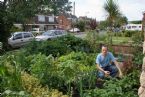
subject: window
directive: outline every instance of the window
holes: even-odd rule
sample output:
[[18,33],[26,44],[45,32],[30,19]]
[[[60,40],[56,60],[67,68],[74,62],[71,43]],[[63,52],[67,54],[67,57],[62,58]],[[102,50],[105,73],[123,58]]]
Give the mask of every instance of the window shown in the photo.
[[18,33],[20,34],[15,34],[13,39],[15,40],[18,39],[22,39],[22,33]]
[[55,33],[56,35],[60,35],[61,34],[59,30],[58,32],[56,29]]
[[49,16],[49,22],[54,22],[54,16]]
[[41,22],[45,22],[45,16],[43,15],[38,15],[38,21]]
[[29,33],[24,33],[24,38],[32,37],[33,36]]

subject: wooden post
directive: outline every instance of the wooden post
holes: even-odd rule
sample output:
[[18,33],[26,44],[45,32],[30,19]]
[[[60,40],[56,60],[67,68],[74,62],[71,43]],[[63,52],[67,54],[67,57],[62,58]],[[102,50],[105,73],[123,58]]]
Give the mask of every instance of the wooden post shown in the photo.
[[[139,97],[145,97],[145,57],[143,58],[142,71],[140,77],[140,86],[138,90],[138,93]],[[142,30],[144,34],[144,38],[143,47],[143,54],[145,54],[145,12],[143,12],[143,16],[142,25]]]

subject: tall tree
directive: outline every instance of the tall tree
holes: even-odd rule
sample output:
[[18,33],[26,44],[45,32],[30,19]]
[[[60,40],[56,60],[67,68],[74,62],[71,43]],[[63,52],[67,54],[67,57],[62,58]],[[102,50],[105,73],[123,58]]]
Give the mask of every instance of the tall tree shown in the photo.
[[114,25],[115,29],[117,26],[119,28],[124,25],[128,24],[128,20],[127,17],[123,16],[118,17],[115,21]]
[[9,30],[11,27],[12,26],[12,22],[11,13],[6,10],[6,1],[2,2],[0,0],[0,42],[4,43],[3,44],[3,48],[6,48],[7,46],[7,37],[11,36],[10,35]]
[[[61,13],[61,12],[66,13],[70,11],[71,9],[71,2],[68,1],[70,0],[3,0],[5,1],[0,1],[0,41],[6,43],[7,38],[9,35],[9,30],[14,22],[18,22],[22,24],[28,24],[26,23],[32,19],[35,14],[53,14],[55,15]],[[7,35],[4,35],[5,34]]]
[[[109,23],[109,28],[110,32],[113,32],[113,26],[114,28],[115,20],[119,17],[120,17],[121,14],[119,8],[118,4],[113,0],[106,0],[106,3],[104,4],[104,8],[107,13],[107,20]],[[110,44],[112,44],[112,36],[110,33],[110,38],[109,41],[110,39]]]
[[110,27],[113,27],[116,19],[119,17],[120,17],[121,14],[119,8],[118,4],[114,1],[112,0],[106,0],[106,3],[104,4],[104,8],[107,13],[107,19],[109,23]]
[[14,16],[16,20],[14,21],[19,22],[23,24],[27,24],[27,21],[28,23],[30,19],[36,14],[44,14],[49,15],[47,14],[52,14],[56,15],[63,12],[63,13],[67,13],[67,12],[71,11],[71,2],[70,2],[67,0],[60,0],[62,1],[58,0],[9,0],[8,3],[9,8],[8,6],[9,11],[14,13]]

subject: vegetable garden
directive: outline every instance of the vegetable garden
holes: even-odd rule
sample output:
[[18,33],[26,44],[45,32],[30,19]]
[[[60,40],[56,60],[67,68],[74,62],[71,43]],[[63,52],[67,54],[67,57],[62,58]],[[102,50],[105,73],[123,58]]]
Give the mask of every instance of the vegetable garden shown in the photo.
[[[38,42],[34,41],[25,47],[20,49],[21,50],[10,51],[4,54],[0,58],[0,92],[2,97],[138,97],[137,92],[139,85],[140,67],[142,58],[140,58],[139,52],[136,56],[133,60],[134,66],[130,72],[122,78],[120,79],[113,78],[109,78],[104,82],[103,87],[99,88],[96,86],[97,82],[97,70],[95,64],[95,59],[97,55],[100,51],[100,47],[99,42],[106,39],[106,37],[101,37],[96,34],[91,34],[87,36],[87,39],[76,38],[75,36],[68,35],[49,41]],[[91,38],[96,37],[97,38]]]

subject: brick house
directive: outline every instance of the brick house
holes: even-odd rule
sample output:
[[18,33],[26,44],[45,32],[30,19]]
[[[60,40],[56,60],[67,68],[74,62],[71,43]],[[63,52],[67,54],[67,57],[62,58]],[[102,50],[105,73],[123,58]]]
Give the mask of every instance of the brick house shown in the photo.
[[59,15],[57,18],[58,24],[59,24],[58,28],[61,28],[67,30],[71,28],[71,19],[69,19],[65,16],[63,15]]
[[[57,28],[59,24],[58,23],[55,16],[53,15],[36,15],[36,16],[30,19],[30,21],[28,21],[28,22],[25,26],[25,30],[28,31],[32,31],[33,28],[38,28],[42,31],[44,31]],[[14,25],[20,28],[22,28],[22,24],[19,24],[18,23],[14,24]]]

